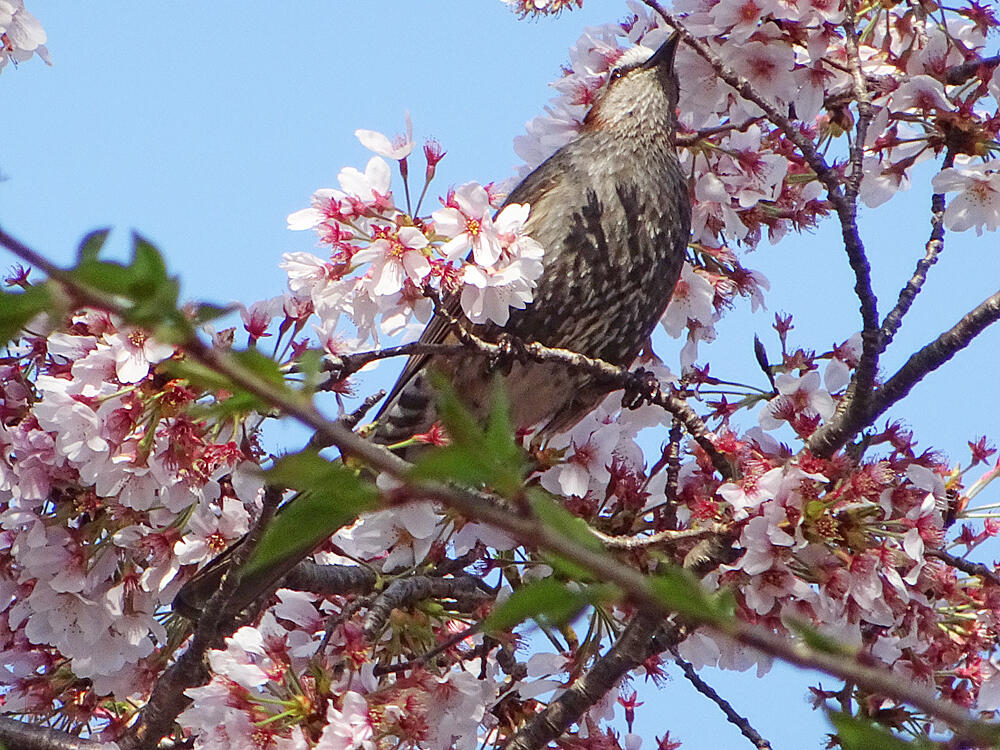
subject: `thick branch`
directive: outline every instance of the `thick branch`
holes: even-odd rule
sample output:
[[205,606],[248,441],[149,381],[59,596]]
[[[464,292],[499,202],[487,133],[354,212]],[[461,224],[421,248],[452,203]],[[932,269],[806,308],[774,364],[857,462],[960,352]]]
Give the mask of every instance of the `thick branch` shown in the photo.
[[678,638],[678,631],[672,630],[667,638],[655,636],[661,620],[656,615],[639,614],[633,618],[608,652],[543,710],[534,716],[505,746],[504,750],[541,750],[560,737],[572,724],[576,722],[630,671],[640,665],[648,658],[664,650]]
[[876,391],[865,411],[852,412],[849,419],[836,420],[836,430],[817,430],[806,443],[806,449],[817,455],[826,455],[855,436],[896,403],[907,395],[912,387],[963,349],[977,336],[1000,317],[1000,291],[987,299],[963,317],[957,324],[911,356],[903,366]]
[[1000,292],[996,292],[967,314],[954,326],[940,335],[932,342],[911,356],[903,366],[876,392],[866,424],[870,423],[909,393],[913,386],[953,357],[957,353],[969,345],[972,340],[1000,318]]
[[83,739],[69,733],[51,728],[37,726],[16,720],[8,716],[0,715],[0,747],[9,748],[13,750],[98,750],[106,744],[93,740]]
[[370,607],[364,621],[364,634],[369,641],[375,642],[388,621],[393,609],[402,609],[427,599],[448,599],[455,600],[458,611],[469,612],[486,602],[490,597],[478,588],[478,580],[470,576],[463,576],[455,578],[441,578],[417,575],[395,580],[377,597]]
[[359,593],[371,593],[375,586],[377,578],[374,572],[368,568],[358,565],[354,566],[344,565],[323,565],[302,561],[282,581],[281,586],[300,591],[313,593],[323,596]]
[[947,70],[945,79],[948,84],[961,84],[977,74],[982,69],[988,70],[997,67],[1000,63],[1000,55],[990,57],[972,61],[955,66]]

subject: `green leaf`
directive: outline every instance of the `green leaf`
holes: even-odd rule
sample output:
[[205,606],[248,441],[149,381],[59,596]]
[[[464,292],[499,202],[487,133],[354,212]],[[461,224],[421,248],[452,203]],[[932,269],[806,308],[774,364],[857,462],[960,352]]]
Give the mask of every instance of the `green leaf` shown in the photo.
[[666,607],[676,612],[696,619],[702,622],[724,624],[734,617],[734,603],[729,592],[708,593],[694,575],[681,567],[672,565],[664,565],[657,573],[649,579],[654,592]]
[[138,234],[133,233],[132,258],[129,264],[100,260],[99,255],[107,237],[107,230],[100,230],[85,236],[78,249],[78,265],[66,273],[72,280],[113,297],[117,303],[124,306],[123,317],[128,323],[146,328],[162,341],[174,342],[190,334],[190,326],[178,307],[179,285],[176,279],[168,276],[166,266],[160,253],[152,244]]
[[478,487],[485,483],[487,473],[479,461],[464,447],[453,444],[448,446],[428,450],[417,458],[414,468],[409,475],[413,480],[434,480]]
[[820,652],[853,658],[857,654],[857,650],[838,640],[822,633],[806,621],[790,618],[786,623],[790,630],[796,634],[811,648]]
[[[206,407],[196,413],[223,418],[228,415],[244,414],[250,411],[268,412],[271,408],[270,403],[252,393],[217,371],[192,360],[184,359],[165,362],[162,366],[172,377],[188,379],[194,386],[210,392],[228,391],[230,396],[223,401]],[[236,364],[272,386],[281,389],[284,395],[290,398],[300,398],[301,394],[289,388],[279,365],[272,359],[254,349],[231,353],[231,357]]]
[[0,292],[0,345],[4,345],[15,338],[35,316],[52,308],[54,304],[50,287],[46,284],[36,286],[32,286],[21,292],[14,293],[8,292]]
[[527,493],[528,500],[534,515],[539,521],[561,536],[586,549],[597,552],[604,551],[603,544],[593,533],[586,521],[574,515],[567,510],[548,493],[534,486]]
[[[614,559],[604,548],[602,543],[593,533],[587,522],[569,512],[549,494],[540,488],[534,487],[527,491],[526,496],[536,519],[551,531],[580,547],[604,555],[610,562]],[[590,581],[594,579],[594,574],[586,568],[552,552],[544,552],[544,558],[559,574],[576,581]]]
[[483,628],[486,633],[500,633],[509,630],[530,618],[545,624],[557,626],[571,621],[587,606],[616,598],[617,591],[614,587],[602,585],[581,587],[572,587],[551,578],[534,581],[515,590],[508,599],[493,610],[484,622]]
[[838,712],[831,712],[829,718],[836,728],[841,750],[909,750],[931,748],[936,744],[925,741],[910,742],[894,735],[885,729],[867,720]]
[[354,521],[359,514],[376,508],[377,491],[373,483],[361,479],[358,475],[341,464],[328,461],[312,450],[280,458],[273,468],[264,474],[268,484],[299,490],[299,494],[287,502],[266,529],[260,542],[242,572],[243,578],[252,578],[266,571],[280,568],[288,561],[296,562],[341,527]]
[[77,253],[78,263],[96,261],[110,233],[110,228],[103,228],[89,233],[79,242]]
[[527,470],[527,462],[522,450],[515,441],[507,403],[500,385],[494,384],[485,431],[478,418],[463,404],[451,384],[439,377],[432,380],[438,393],[438,415],[451,441],[448,446],[427,452],[418,459],[411,475],[416,480],[452,481],[476,487],[486,485],[502,496],[513,497],[520,493]]
[[317,387],[321,381],[323,375],[322,371],[323,355],[317,350],[312,349],[303,352],[297,361],[298,368],[303,377],[303,383],[301,388],[301,392],[311,394],[315,393]]

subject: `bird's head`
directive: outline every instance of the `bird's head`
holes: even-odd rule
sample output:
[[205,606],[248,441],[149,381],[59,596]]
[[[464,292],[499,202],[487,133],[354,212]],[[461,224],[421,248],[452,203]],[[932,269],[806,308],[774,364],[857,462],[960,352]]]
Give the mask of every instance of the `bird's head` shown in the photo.
[[680,36],[674,33],[650,56],[646,48],[636,47],[623,54],[611,71],[594,104],[584,119],[583,130],[619,132],[626,136],[662,131],[672,134],[675,128],[679,86],[674,67],[674,60]]

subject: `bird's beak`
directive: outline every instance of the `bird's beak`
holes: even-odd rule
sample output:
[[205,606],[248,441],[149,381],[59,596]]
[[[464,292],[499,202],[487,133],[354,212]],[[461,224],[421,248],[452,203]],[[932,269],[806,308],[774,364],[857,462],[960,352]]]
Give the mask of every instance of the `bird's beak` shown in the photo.
[[642,66],[645,69],[650,69],[662,66],[667,69],[672,69],[676,51],[679,44],[680,35],[675,31],[661,46]]

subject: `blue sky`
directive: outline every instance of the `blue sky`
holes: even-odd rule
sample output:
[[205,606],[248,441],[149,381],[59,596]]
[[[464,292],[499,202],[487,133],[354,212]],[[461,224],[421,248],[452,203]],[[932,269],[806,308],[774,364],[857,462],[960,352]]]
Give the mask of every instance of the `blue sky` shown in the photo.
[[[540,113],[568,50],[585,26],[615,20],[625,13],[624,1],[591,0],[583,10],[533,22],[518,21],[499,0],[261,4],[244,2],[84,3],[27,0],[28,8],[46,27],[54,68],[35,59],[0,74],[5,133],[0,151],[0,225],[59,262],[68,262],[80,237],[95,226],[114,226],[113,251],[123,253],[130,228],[138,229],[161,248],[188,298],[250,302],[282,292],[285,280],[277,266],[282,252],[314,249],[313,235],[285,230],[285,215],[306,205],[315,188],[334,186],[343,166],[363,167],[370,155],[352,135],[358,127],[400,133],[405,109],[412,115],[416,137],[435,136],[447,150],[431,195],[443,194],[449,184],[504,179],[519,162],[510,145],[527,120]],[[771,279],[768,311],[754,315],[742,304],[719,326],[719,341],[701,350],[718,376],[756,373],[752,351],[754,332],[777,352],[771,324],[774,311],[795,313],[791,343],[819,349],[848,338],[860,325],[850,272],[833,223],[813,233],[789,237],[775,248],[764,243],[744,261]],[[934,445],[966,463],[965,440],[1000,433],[995,401],[997,331],[988,331],[979,343],[913,390],[908,407],[896,412],[914,427],[921,446]],[[941,260],[883,363],[885,374],[997,288],[996,237],[951,236]],[[710,681],[777,747],[820,747],[826,721],[806,706],[805,686],[819,679],[783,668],[762,683],[750,675],[708,675]],[[891,210],[862,212],[862,222],[883,315],[923,251],[928,232],[929,192],[915,190],[894,200]],[[746,741],[673,669],[674,678],[661,693],[647,693],[636,727],[651,742],[668,729],[691,750],[738,746]],[[663,339],[656,348],[669,364],[675,364],[679,344]],[[0,250],[0,265],[6,269],[15,259]],[[419,158],[410,170],[423,172]]]

